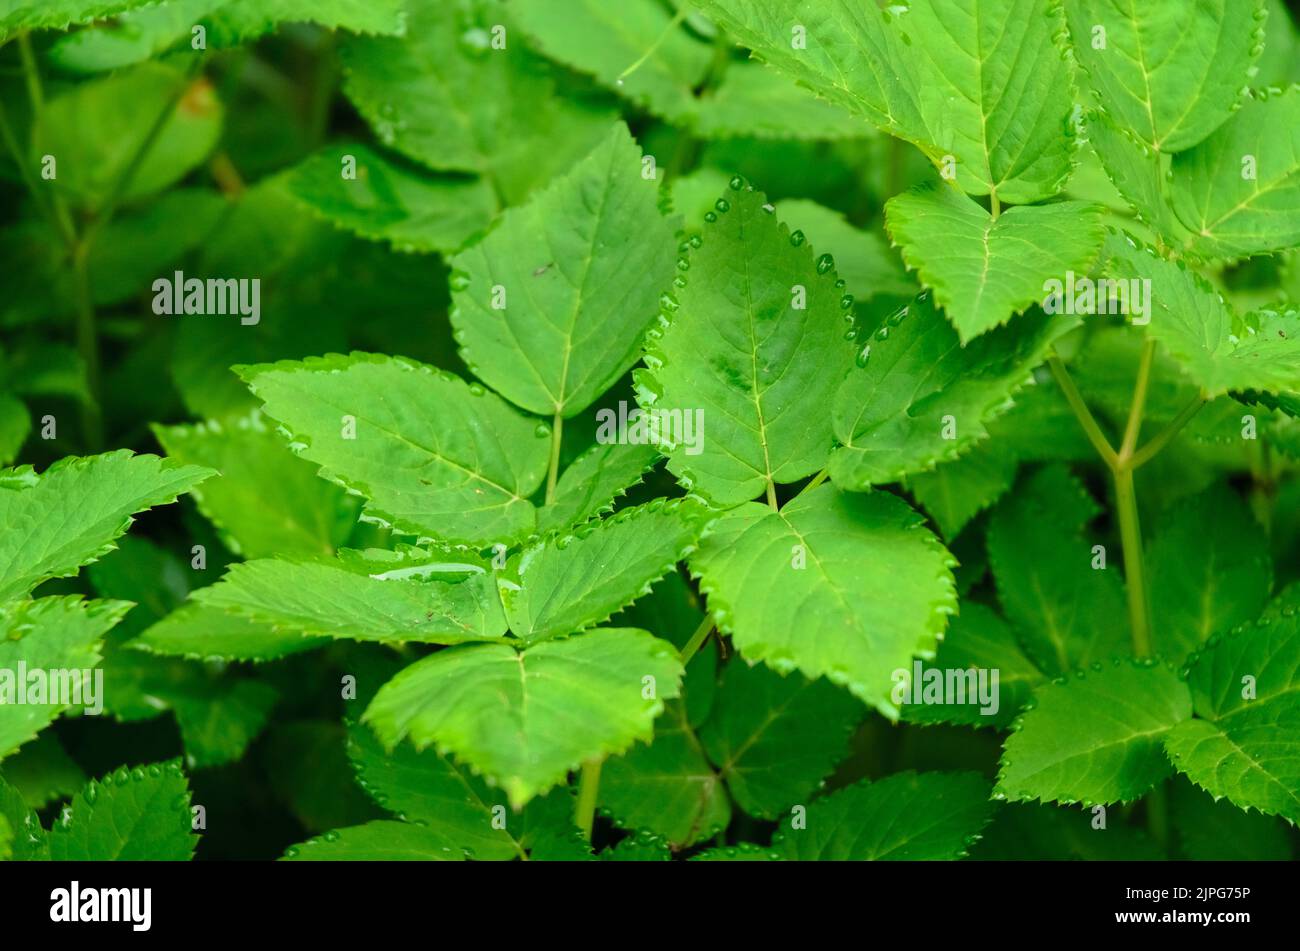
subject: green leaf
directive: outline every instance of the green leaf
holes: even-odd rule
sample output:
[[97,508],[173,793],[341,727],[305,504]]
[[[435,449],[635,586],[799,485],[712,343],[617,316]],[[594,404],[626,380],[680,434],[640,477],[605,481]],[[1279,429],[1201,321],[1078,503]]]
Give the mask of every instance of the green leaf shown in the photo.
[[[514,0],[510,10],[536,47],[549,57],[594,77],[605,87],[665,118],[677,121],[690,114],[695,104],[693,89],[703,81],[713,55],[712,48],[676,25],[665,6],[653,0],[625,0],[615,7],[597,0]],[[638,68],[623,74],[636,63]]]
[[[128,201],[159,192],[181,179],[208,156],[220,137],[223,109],[211,84],[205,79],[191,80],[178,69],[158,63],[147,63],[123,72],[85,82],[49,100],[33,130],[33,155],[54,155],[58,161],[56,187],[72,201],[91,210],[102,208],[123,182],[120,200]],[[165,116],[161,129],[137,165],[132,162],[149,138],[156,123]]]
[[700,739],[738,805],[752,816],[773,819],[794,803],[805,801],[847,753],[849,737],[862,718],[863,710],[851,695],[823,679],[809,680],[797,674],[782,676],[769,669],[734,660],[726,666],[711,716],[700,733]]
[[859,353],[856,369],[851,371],[835,395],[831,415],[835,434],[841,444],[831,454],[829,472],[838,486],[855,490],[897,480],[903,475],[935,469],[936,464],[950,460],[988,436],[987,423],[1011,407],[1011,397],[1032,379],[1032,370],[1047,357],[1053,342],[1075,325],[1074,318],[1028,316],[964,345],[926,292],[882,323]]
[[326,29],[365,34],[402,35],[407,27],[403,0],[269,0],[231,0],[223,5],[209,19],[210,29],[215,35],[213,40],[222,45],[233,45],[249,41],[288,23],[314,23]]
[[69,799],[84,786],[88,778],[82,769],[70,756],[52,731],[46,731],[3,762],[4,779],[20,792],[24,801],[33,809],[43,809],[55,801]]
[[334,830],[286,850],[282,861],[338,861],[359,862],[382,861],[463,861],[464,853],[440,832],[423,826],[388,820],[377,820],[358,826]]
[[511,632],[529,642],[583,630],[607,620],[613,613],[649,591],[651,585],[693,550],[710,513],[696,501],[657,499],[640,507],[628,508],[607,519],[587,523],[574,534],[551,537],[523,551],[511,565],[508,576],[497,579]]
[[1186,247],[1196,256],[1233,259],[1300,246],[1300,131],[1300,87],[1280,92],[1255,91],[1238,111],[1198,147],[1174,157],[1171,167],[1171,193],[1174,213],[1194,235]]
[[75,798],[54,827],[49,838],[50,858],[55,861],[189,861],[198,839],[191,830],[191,797],[188,783],[178,761],[128,768],[124,766],[100,780],[92,780]]
[[608,513],[618,499],[643,479],[646,473],[659,459],[658,453],[652,446],[624,443],[595,444],[570,464],[559,478],[553,502],[539,510],[537,516],[539,533],[567,530],[596,516]]
[[977,515],[997,501],[1014,484],[1019,462],[997,445],[985,441],[958,458],[938,465],[935,469],[909,477],[907,482],[915,497],[934,520],[946,538],[952,540]]
[[1150,574],[1149,587],[1157,653],[1176,663],[1214,636],[1258,617],[1265,607],[1272,585],[1272,564],[1267,537],[1244,502],[1226,486],[1218,486],[1176,505],[1160,522],[1146,556]]
[[756,503],[737,508],[713,524],[690,561],[720,632],[730,633],[737,649],[749,662],[763,661],[784,674],[797,669],[812,680],[823,675],[891,718],[899,712],[889,696],[892,672],[910,667],[913,655],[930,656],[956,603],[951,556],[923,525],[920,516],[900,499],[883,491],[847,495],[825,484],[792,500],[778,513]]
[[900,860],[905,861],[952,860],[963,857],[990,819],[993,808],[987,782],[979,774],[964,772],[938,773],[901,772],[874,782],[859,782],[813,802],[807,807],[806,826],[792,827],[793,818],[783,819],[772,847],[790,861],[826,861]]
[[[540,485],[548,468],[548,431],[516,413],[501,399],[444,372],[402,358],[353,353],[237,369],[272,417],[291,432],[299,454],[321,467],[321,475],[367,498],[366,514],[406,533],[440,538],[453,543],[507,543],[533,531],[536,515],[528,498]],[[347,416],[355,421],[355,439],[346,438]]]
[[133,513],[170,502],[213,473],[209,469],[181,465],[150,455],[134,455],[125,449],[101,455],[64,458],[39,475],[30,467],[0,470],[0,524],[7,526],[0,538],[0,600],[25,595],[44,579],[73,576],[81,565],[92,562],[114,549],[114,541],[131,527]]
[[487,237],[453,259],[453,322],[463,357],[476,375],[520,407],[539,415],[573,417],[589,406],[637,361],[643,333],[655,317],[660,292],[670,284],[673,266],[673,231],[658,209],[656,183],[642,177],[641,153],[621,121],[588,156],[521,207],[510,209]]
[[62,30],[73,24],[80,24],[116,16],[136,8],[152,5],[157,0],[6,0],[0,11],[0,39],[5,39],[20,30],[34,30],[47,29]]
[[30,431],[31,420],[26,407],[23,402],[8,394],[0,392],[0,466],[7,466],[18,454]]
[[691,857],[690,861],[754,861],[759,862],[778,861],[782,860],[782,855],[770,848],[753,843],[742,842],[732,846],[717,847],[705,850]]
[[850,224],[842,214],[806,199],[787,199],[776,203],[776,213],[779,219],[790,227],[803,232],[817,253],[829,253],[835,258],[838,276],[845,280],[849,293],[863,300],[879,294],[912,298],[918,291],[915,280],[907,274],[898,254],[878,231],[859,229]]
[[922,282],[932,289],[964,343],[1007,322],[1013,316],[1048,298],[1050,280],[1063,280],[1069,271],[1086,273],[1103,243],[1101,206],[1069,201],[1040,206],[1017,206],[995,217],[974,201],[951,188],[939,187],[911,191],[891,198],[886,205],[886,226],[908,266],[917,270]]
[[1060,807],[1042,804],[1009,803],[1000,807],[977,847],[973,849],[970,857],[977,861],[1052,861],[1073,860],[1096,861],[1160,861],[1167,858],[1165,852],[1143,830],[1113,821],[1104,828],[1095,828],[1093,811],[1076,807]]
[[626,829],[647,829],[667,838],[675,848],[684,848],[711,837],[731,824],[732,810],[726,788],[707,758],[697,736],[687,720],[685,703],[673,700],[656,723],[653,741],[648,745],[638,744],[621,756],[609,758],[602,767],[598,803],[609,810],[616,824]]
[[[993,695],[996,709],[987,709],[977,693],[965,693],[964,702],[957,703],[954,695],[944,694],[939,703],[924,698],[925,675],[919,685],[913,684],[902,696],[911,697],[918,693],[925,702],[904,704],[900,707],[904,719],[918,723],[950,723],[981,727],[1007,728],[1026,705],[1032,693],[1046,678],[1021,649],[1010,626],[991,610],[978,602],[966,601],[962,605],[960,614],[953,618],[933,660],[922,664],[922,671],[938,670],[947,683],[949,671],[984,673],[991,685],[996,671]],[[963,691],[979,683],[964,677],[962,684]],[[909,670],[909,683],[915,679]]]
[[558,94],[559,73],[527,50],[513,30],[506,5],[495,0],[414,0],[407,4],[405,37],[350,37],[340,45],[346,72],[343,90],[372,127],[381,142],[433,169],[478,173],[488,179],[507,205],[518,203],[539,183],[546,182],[588,152],[607,130],[613,116],[606,108]]
[[90,25],[85,29],[61,36],[52,44],[48,52],[49,59],[62,70],[85,73],[113,70],[143,62],[191,40],[193,27],[215,10],[228,4],[231,0],[153,0],[152,4],[115,16],[110,23]]
[[0,775],[0,815],[6,819],[12,834],[10,842],[10,860],[19,861],[48,860],[49,856],[47,833],[42,826],[35,810],[29,807],[18,790],[5,781],[4,777]]
[[955,159],[957,183],[974,195],[994,191],[1006,202],[1031,202],[1055,195],[1069,174],[1074,143],[1067,124],[1073,101],[1071,63],[1057,36],[1066,27],[1058,6],[1037,0],[941,0],[885,11],[848,0],[701,0],[698,6],[760,57],[831,102],[918,146],[936,164]]
[[1191,235],[1173,213],[1166,190],[1165,179],[1168,173],[1168,160],[1141,142],[1135,133],[1119,125],[1105,112],[1093,112],[1087,119],[1088,134],[1108,177],[1120,194],[1142,221],[1150,225],[1169,245],[1182,246]]
[[[153,426],[154,434],[169,456],[177,461],[210,467],[221,474],[192,491],[199,510],[217,526],[227,547],[246,558],[331,554],[342,544],[355,524],[358,504],[339,487],[317,477],[314,465],[294,456],[285,443],[256,413],[222,423],[215,421],[190,425]],[[275,512],[275,519],[267,519],[266,512]]]
[[1082,484],[1063,467],[1049,467],[1034,474],[992,513],[988,530],[989,559],[1004,613],[1016,629],[1027,655],[1049,676],[1058,676],[1097,662],[1130,655],[1124,592],[1114,552],[1102,568],[1094,568],[1097,556],[1087,530],[1100,511]]
[[273,625],[197,603],[190,603],[182,606],[142,632],[131,645],[159,655],[173,655],[195,660],[250,661],[273,660],[328,644],[328,638],[305,636],[296,629],[278,630]]
[[[104,634],[121,620],[131,605],[117,601],[81,601],[76,595],[0,603],[0,760],[17,749],[71,706],[62,695],[54,697],[52,691],[73,690],[91,710],[105,700],[101,682],[82,681],[80,690],[55,672],[86,673],[99,665]],[[39,700],[30,694],[32,687],[23,671],[44,673],[44,697]]]
[[1036,692],[1034,705],[1022,717],[1005,743],[995,794],[1013,800],[1033,800],[1108,804],[1136,800],[1171,773],[1161,741],[1192,715],[1191,700],[1186,686],[1172,670],[1149,662],[1119,661],[1045,685]]
[[1261,310],[1240,317],[1206,280],[1180,262],[1173,263],[1125,234],[1115,233],[1106,241],[1110,275],[1131,281],[1144,281],[1148,306],[1146,332],[1166,349],[1209,399],[1233,390],[1254,390],[1269,394],[1300,390],[1300,312]]
[[179,726],[186,753],[186,764],[192,768],[207,768],[237,762],[242,759],[249,746],[265,730],[280,693],[268,684],[246,678],[210,677],[202,680],[195,678],[178,689],[174,688],[166,693],[166,702],[171,706]]
[[505,621],[495,589],[495,580],[483,572],[456,583],[399,578],[384,579],[358,574],[330,564],[296,563],[272,558],[232,565],[221,582],[194,592],[194,600],[206,607],[246,617],[281,631],[293,630],[305,635],[397,643],[408,642],[447,644],[499,639],[505,632]]
[[495,199],[488,184],[479,178],[435,177],[387,157],[360,143],[329,145],[286,173],[286,186],[301,201],[326,220],[365,239],[388,241],[396,250],[452,252],[486,229],[495,211]]
[[689,250],[676,298],[665,297],[665,309],[672,319],[665,330],[652,329],[645,359],[647,369],[635,372],[640,406],[651,416],[646,423],[668,457],[668,467],[684,485],[724,505],[746,501],[818,471],[826,462],[831,443],[830,422],[824,410],[841,378],[852,365],[852,345],[844,338],[851,312],[841,305],[842,292],[827,256],[815,263],[812,249],[796,240],[769,209],[764,196],[746,187],[738,177],[717,205],[716,221],[706,227],[701,246]]
[[864,137],[872,132],[870,126],[838,105],[817,97],[782,73],[758,63],[730,61],[715,89],[705,89],[694,104],[693,124],[698,136],[709,139],[736,137],[767,139],[840,140]]
[[1293,856],[1286,827],[1280,819],[1240,810],[1226,800],[1218,800],[1187,782],[1179,782],[1173,788],[1171,803],[1173,826],[1177,830],[1182,852],[1190,859],[1197,861],[1289,861]]
[[[464,850],[469,857],[481,860],[506,860],[524,855],[522,817],[506,813],[504,794],[489,788],[485,782],[434,750],[417,751],[408,744],[400,744],[388,753],[369,728],[357,723],[348,726],[348,753],[360,784],[381,807],[429,829]],[[517,832],[509,828],[513,825],[521,826]]]
[[1188,680],[1197,719],[1182,724],[1165,738],[1165,745],[1177,769],[1216,798],[1225,797],[1242,809],[1256,809],[1266,815],[1280,815],[1292,823],[1300,822],[1300,662],[1300,618],[1294,610],[1216,638],[1193,660]]
[[1155,152],[1178,152],[1197,144],[1224,122],[1237,107],[1254,74],[1253,66],[1263,46],[1263,0],[1209,0],[1191,5],[1154,2],[1115,2],[1111,0],[1079,0],[1063,4],[1078,62],[1086,72],[1099,103],[1120,124],[1132,130],[1143,144]]
[[682,670],[675,648],[641,630],[606,628],[569,638],[543,642],[520,652],[505,644],[468,646],[440,652],[409,666],[381,689],[364,716],[385,743],[392,746],[408,735],[419,750],[433,744],[504,788],[515,809],[551,788],[584,762],[623,752],[637,740],[651,741],[654,720],[664,708],[664,701],[676,697]]
[[12,855],[13,831],[5,815],[0,814],[0,861],[7,861],[11,859]]

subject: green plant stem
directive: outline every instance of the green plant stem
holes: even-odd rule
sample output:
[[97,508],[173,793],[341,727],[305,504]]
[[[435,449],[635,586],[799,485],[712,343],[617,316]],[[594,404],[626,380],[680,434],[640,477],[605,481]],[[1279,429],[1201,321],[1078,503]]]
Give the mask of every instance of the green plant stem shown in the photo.
[[87,226],[82,238],[83,242],[89,244],[101,229],[110,223],[145,157],[150,153],[191,84],[198,70],[197,64],[202,60],[196,59],[187,73],[184,81],[155,119],[145,137],[132,155],[130,160],[114,182],[103,205],[99,208],[93,221]]
[[44,104],[43,89],[31,45],[28,30],[21,30],[17,37],[22,65],[29,98],[31,102],[34,116],[42,115]]
[[96,451],[102,447],[104,439],[102,412],[100,406],[100,368],[96,319],[91,287],[88,261],[89,245],[83,241],[77,244],[72,255],[74,286],[77,306],[76,323],[76,336],[77,350],[85,368],[86,378],[90,399],[82,403],[82,418],[83,438],[89,450]]
[[1147,337],[1139,361],[1139,365],[1127,422],[1117,461],[1122,465],[1127,466],[1135,452],[1143,418],[1155,353],[1155,339]]
[[824,468],[811,479],[800,491],[797,496],[813,490],[822,484],[829,476],[829,470]]
[[1093,446],[1109,468],[1113,469],[1116,463],[1116,454],[1082,397],[1059,356],[1053,354],[1048,360],[1049,367],[1058,384],[1061,388],[1071,408]]
[[1135,470],[1148,462],[1172,441],[1172,440],[1208,401],[1203,397],[1199,396],[1186,407],[1161,431],[1144,446],[1134,453],[1130,465]]
[[1128,465],[1113,471],[1127,591],[1130,626],[1135,655],[1143,658],[1151,656],[1152,651],[1141,533],[1132,470]]
[[775,511],[779,511],[779,504],[776,494],[774,481],[769,479],[766,484],[766,499],[769,506]]
[[639,58],[620,73],[616,80],[618,85],[622,85],[624,80],[635,72],[659,49],[669,36],[685,19],[689,11],[689,7],[683,6],[665,27],[656,39]]
[[558,411],[554,414],[551,432],[551,444],[545,496],[545,503],[549,505],[554,501],[558,477],[561,449],[563,426],[563,415]]
[[578,795],[575,814],[575,821],[584,838],[589,842],[592,836],[602,763],[599,759],[584,763],[581,770]]
[[681,651],[681,662],[683,666],[687,665],[707,640],[714,628],[714,622],[707,614],[706,616]]
[[1000,215],[1001,211],[1001,204],[996,192],[996,190],[990,190],[990,211],[992,219],[996,221]]

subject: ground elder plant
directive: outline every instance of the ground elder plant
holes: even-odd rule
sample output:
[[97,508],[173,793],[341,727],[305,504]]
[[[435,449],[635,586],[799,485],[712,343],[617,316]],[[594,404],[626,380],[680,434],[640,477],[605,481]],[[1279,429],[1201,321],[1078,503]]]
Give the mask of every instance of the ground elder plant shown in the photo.
[[0,0],[0,478],[0,859],[627,860],[1285,859],[1294,855],[1300,793],[1300,34],[1281,0],[921,0],[885,6],[868,0],[161,0]]

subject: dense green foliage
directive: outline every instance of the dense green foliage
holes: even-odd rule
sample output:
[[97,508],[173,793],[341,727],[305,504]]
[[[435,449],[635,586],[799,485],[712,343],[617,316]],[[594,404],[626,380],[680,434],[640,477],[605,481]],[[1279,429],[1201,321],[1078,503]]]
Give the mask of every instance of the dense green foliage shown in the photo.
[[[0,0],[0,486],[0,859],[726,860],[1290,858],[1300,801],[1300,36],[1282,0],[919,0],[891,6],[856,0]],[[20,671],[76,672],[78,692],[30,691]]]

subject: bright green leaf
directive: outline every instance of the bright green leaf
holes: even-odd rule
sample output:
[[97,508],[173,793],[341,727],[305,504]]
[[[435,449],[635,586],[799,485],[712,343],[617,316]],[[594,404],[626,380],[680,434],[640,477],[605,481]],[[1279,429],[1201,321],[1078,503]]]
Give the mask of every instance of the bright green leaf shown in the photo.
[[898,716],[890,696],[893,671],[910,668],[913,656],[931,656],[950,614],[956,611],[956,593],[951,571],[954,560],[904,501],[883,491],[849,495],[825,485],[796,497],[778,513],[756,503],[737,508],[713,524],[690,563],[720,631],[731,634],[735,646],[749,662],[763,661],[785,674],[797,669],[810,678],[825,676],[889,717]]

